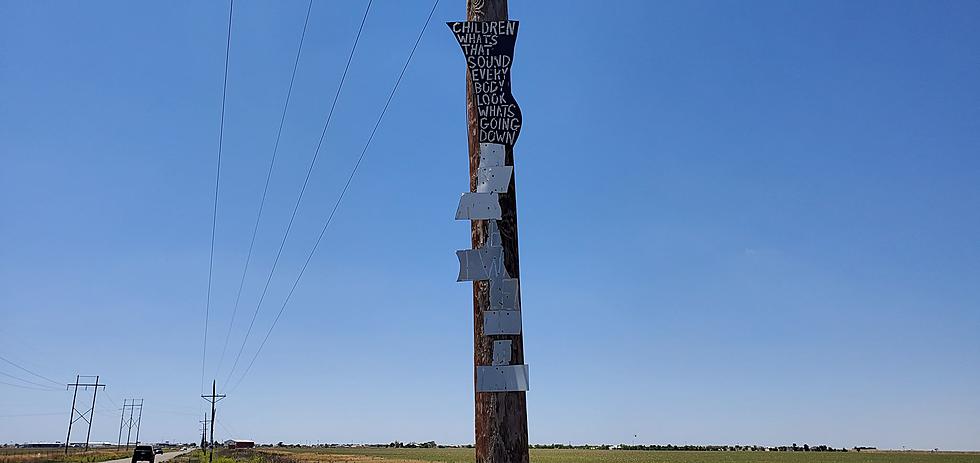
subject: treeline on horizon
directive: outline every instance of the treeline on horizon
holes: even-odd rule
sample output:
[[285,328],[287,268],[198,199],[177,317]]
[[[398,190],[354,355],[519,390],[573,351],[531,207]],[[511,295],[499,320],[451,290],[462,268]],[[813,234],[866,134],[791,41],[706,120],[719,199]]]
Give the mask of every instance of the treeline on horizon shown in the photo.
[[[671,444],[631,445],[624,444],[614,445],[605,444],[595,445],[545,444],[529,444],[530,449],[563,449],[594,450],[630,450],[653,451],[761,451],[784,452],[848,452],[848,448],[835,448],[831,446],[823,445],[811,446],[807,444],[799,445],[794,443],[790,446],[728,445],[675,445]],[[405,448],[473,448],[473,444],[457,445],[448,445],[438,444],[434,441],[423,442],[419,443],[413,442],[403,443],[398,440],[387,444],[368,444],[363,446],[368,447]],[[873,450],[873,447],[854,447],[854,451],[867,450]],[[327,447],[346,446],[343,444],[320,444]]]
[[532,445],[531,448],[603,448],[615,450],[638,450],[661,451],[793,451],[816,452],[847,452],[848,448],[836,448],[826,445],[810,446],[806,444],[799,446],[794,443],[790,446],[728,445],[674,445],[670,444],[662,445],[631,445],[621,444],[617,446],[571,446],[556,444],[546,446],[540,445]]

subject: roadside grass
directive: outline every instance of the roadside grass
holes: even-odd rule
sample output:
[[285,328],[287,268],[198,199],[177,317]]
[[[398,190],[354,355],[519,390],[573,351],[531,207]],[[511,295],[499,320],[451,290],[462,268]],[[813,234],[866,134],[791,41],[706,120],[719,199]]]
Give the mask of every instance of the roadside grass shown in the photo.
[[[242,451],[238,451],[222,449],[216,449],[214,454],[213,463],[264,463],[263,455],[257,454],[247,454]],[[168,461],[168,463],[208,463],[208,452],[198,449],[176,457]]]
[[0,463],[93,463],[129,457],[132,451],[112,450],[70,450],[66,457],[63,449],[58,450],[52,449],[0,449]]
[[202,450],[194,450],[192,451],[175,457],[168,462],[173,463],[200,463],[208,461],[205,454],[202,461]]
[[[567,449],[531,449],[531,463],[980,463],[980,453],[930,452],[720,452],[664,451],[589,450]],[[240,454],[242,459],[235,457],[237,462],[247,461],[253,463],[307,463],[374,462],[399,463],[474,463],[474,450],[469,448],[400,449],[388,448],[347,448],[287,449],[260,449]],[[254,454],[266,455],[256,462]]]
[[[585,450],[571,449],[531,449],[531,463],[980,463],[980,453],[928,452],[722,452],[664,451]],[[474,463],[474,450],[470,448],[399,449],[393,448],[261,448],[252,450],[216,450],[213,463],[470,463]],[[96,450],[71,452],[66,458],[63,452],[52,449],[0,449],[0,463],[94,463],[129,457],[132,451]],[[167,463],[208,463],[208,454],[199,449],[174,458]]]

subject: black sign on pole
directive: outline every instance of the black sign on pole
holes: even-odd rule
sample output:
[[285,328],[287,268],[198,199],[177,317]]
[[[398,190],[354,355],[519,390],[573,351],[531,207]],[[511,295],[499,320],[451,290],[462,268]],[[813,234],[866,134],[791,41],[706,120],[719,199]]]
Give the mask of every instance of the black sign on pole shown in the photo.
[[465,56],[479,115],[479,143],[498,143],[513,147],[518,137],[522,124],[522,117],[520,109],[511,92],[511,69],[519,21],[468,21],[447,23],[461,47]]

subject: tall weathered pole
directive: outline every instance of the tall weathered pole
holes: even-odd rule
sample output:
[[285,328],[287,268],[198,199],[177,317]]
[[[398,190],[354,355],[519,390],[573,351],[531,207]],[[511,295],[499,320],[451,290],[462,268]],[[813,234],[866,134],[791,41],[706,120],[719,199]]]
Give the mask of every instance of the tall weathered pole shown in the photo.
[[[461,201],[456,219],[470,218],[472,250],[460,251],[460,281],[473,281],[475,417],[476,463],[529,463],[526,396],[527,372],[524,356],[518,284],[520,276],[518,245],[515,177],[513,145],[520,130],[521,121],[520,110],[510,93],[510,68],[518,23],[508,21],[507,0],[467,0],[467,23],[449,23],[467,58],[466,89],[470,191]],[[504,271],[498,268],[501,259]],[[494,209],[499,201],[499,213]]]

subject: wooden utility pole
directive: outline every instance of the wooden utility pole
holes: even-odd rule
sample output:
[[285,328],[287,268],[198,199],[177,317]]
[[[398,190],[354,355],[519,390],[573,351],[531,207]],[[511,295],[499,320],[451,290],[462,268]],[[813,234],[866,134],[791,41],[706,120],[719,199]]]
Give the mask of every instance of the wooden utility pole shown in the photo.
[[213,388],[211,398],[211,423],[209,443],[210,445],[209,459],[209,463],[213,462],[214,438],[213,434],[214,432],[214,426],[216,411],[216,383],[213,379]]
[[207,415],[205,412],[204,419],[199,422],[202,424],[202,434],[200,446],[203,453],[205,449],[207,438],[208,420]]
[[[477,463],[529,463],[526,392],[477,392],[475,394],[475,447]],[[484,334],[484,311],[490,310],[490,281],[473,281],[474,349],[474,384],[477,380],[476,367],[492,365],[494,340],[511,340],[512,360],[514,364],[524,364],[523,338],[521,334],[489,336]],[[516,280],[520,277],[518,248],[515,173],[511,178],[508,190],[498,195],[502,218],[496,221],[504,251],[504,265],[508,275]],[[480,157],[479,115],[470,75],[467,71],[466,99],[467,103],[470,192],[477,192]],[[504,21],[508,19],[507,0],[467,0],[467,21]],[[471,225],[471,239],[473,249],[481,248],[489,243],[488,220],[472,220]],[[513,147],[508,145],[505,151],[505,166],[514,166]]]
[[216,393],[216,380],[213,380],[212,387],[212,393],[209,395],[202,395],[201,397],[210,402],[211,406],[210,431],[210,440],[209,444],[210,450],[208,459],[209,463],[213,462],[214,438],[214,429],[216,410],[215,406],[218,401],[226,397],[226,395]]

